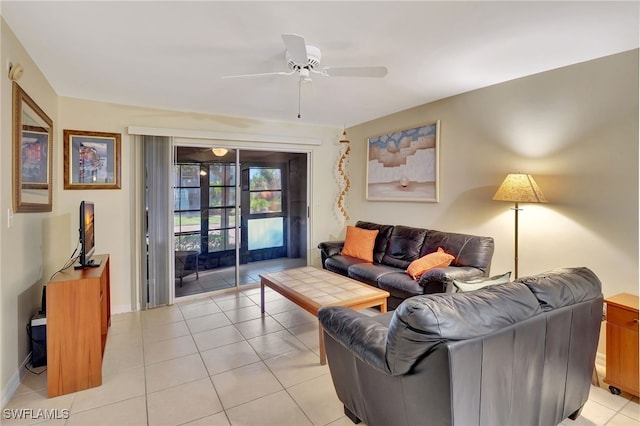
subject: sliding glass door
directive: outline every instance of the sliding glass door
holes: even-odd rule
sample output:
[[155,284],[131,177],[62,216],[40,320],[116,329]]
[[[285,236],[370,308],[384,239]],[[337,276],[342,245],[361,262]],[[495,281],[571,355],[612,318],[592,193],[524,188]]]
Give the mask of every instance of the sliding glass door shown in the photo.
[[259,273],[305,265],[307,260],[307,153],[295,153],[228,149],[224,148],[177,146],[174,153],[173,182],[174,204],[175,296],[179,297],[259,282]]

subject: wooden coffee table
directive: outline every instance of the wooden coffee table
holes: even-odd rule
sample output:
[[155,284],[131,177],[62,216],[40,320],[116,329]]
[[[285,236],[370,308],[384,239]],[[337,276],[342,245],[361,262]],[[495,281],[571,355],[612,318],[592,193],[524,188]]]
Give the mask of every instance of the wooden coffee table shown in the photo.
[[[271,273],[261,274],[261,312],[265,312],[265,305],[264,292],[265,286],[271,288],[310,313],[317,317],[318,311],[321,307],[330,306],[343,306],[358,310],[370,307],[379,306],[382,313],[387,312],[387,298],[391,295],[387,292],[335,273],[313,267],[308,266]],[[319,323],[320,364],[326,364],[326,355],[322,327]]]

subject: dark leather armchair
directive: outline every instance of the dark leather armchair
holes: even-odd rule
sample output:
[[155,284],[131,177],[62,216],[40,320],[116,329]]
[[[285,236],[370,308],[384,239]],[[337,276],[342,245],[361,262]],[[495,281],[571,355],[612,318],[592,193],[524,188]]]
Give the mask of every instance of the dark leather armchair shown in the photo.
[[370,425],[556,425],[568,417],[575,419],[588,399],[601,322],[603,299],[599,279],[587,267],[558,270],[465,293],[443,293],[417,296],[407,299],[393,312],[371,317],[347,308],[327,307],[321,309],[318,316],[323,329],[328,362],[338,397],[343,402],[346,414],[356,423],[361,420]]

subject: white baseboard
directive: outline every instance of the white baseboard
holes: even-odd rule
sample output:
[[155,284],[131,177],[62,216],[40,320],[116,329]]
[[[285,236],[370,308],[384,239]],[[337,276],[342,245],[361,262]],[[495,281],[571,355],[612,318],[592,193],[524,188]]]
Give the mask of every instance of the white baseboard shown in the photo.
[[0,407],[4,408],[11,399],[20,385],[21,379],[27,372],[26,366],[31,356],[31,352],[29,352],[17,371],[15,371],[8,383],[6,388],[2,395],[0,402]]

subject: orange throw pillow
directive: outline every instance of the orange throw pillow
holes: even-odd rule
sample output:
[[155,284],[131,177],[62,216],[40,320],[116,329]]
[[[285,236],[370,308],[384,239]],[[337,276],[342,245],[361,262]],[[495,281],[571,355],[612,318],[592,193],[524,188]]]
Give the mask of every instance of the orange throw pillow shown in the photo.
[[436,252],[430,253],[410,263],[406,271],[412,278],[417,279],[426,272],[437,267],[444,267],[450,265],[455,256],[447,254],[440,246]]
[[345,241],[341,253],[343,255],[354,257],[371,262],[373,262],[373,252],[376,238],[379,231],[377,230],[369,230],[360,228],[353,226],[347,226]]

